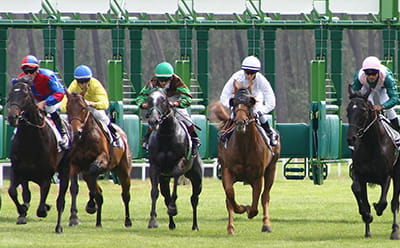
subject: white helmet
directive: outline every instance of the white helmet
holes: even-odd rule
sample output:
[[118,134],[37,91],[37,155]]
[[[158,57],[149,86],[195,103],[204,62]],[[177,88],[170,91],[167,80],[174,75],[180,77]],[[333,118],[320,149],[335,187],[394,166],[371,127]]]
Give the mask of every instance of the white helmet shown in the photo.
[[370,69],[373,70],[377,70],[379,71],[381,67],[381,63],[379,59],[377,57],[373,56],[368,56],[370,57],[365,58],[362,64],[362,70],[366,70]]
[[256,71],[260,71],[261,67],[261,65],[260,61],[257,57],[253,56],[249,56],[245,58],[242,63],[241,69],[246,70]]

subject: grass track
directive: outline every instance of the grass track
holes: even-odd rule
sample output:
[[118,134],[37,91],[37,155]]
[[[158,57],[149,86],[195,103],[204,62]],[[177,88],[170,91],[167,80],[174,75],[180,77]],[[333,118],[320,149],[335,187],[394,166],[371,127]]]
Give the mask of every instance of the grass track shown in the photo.
[[[392,247],[400,245],[400,241],[391,241],[389,238],[391,230],[392,215],[388,207],[381,217],[375,217],[371,227],[372,239],[363,238],[364,226],[358,212],[355,200],[350,189],[351,181],[348,175],[336,176],[332,172],[322,186],[314,186],[311,180],[293,181],[284,180],[279,174],[271,191],[270,215],[272,220],[273,233],[261,233],[261,214],[250,220],[244,215],[235,215],[236,236],[226,235],[227,216],[223,189],[220,180],[205,178],[198,209],[199,232],[191,232],[192,214],[190,203],[191,185],[181,185],[178,189],[178,214],[175,219],[177,228],[172,231],[168,230],[168,219],[162,197],[158,201],[158,229],[147,229],[147,225],[150,208],[150,181],[132,180],[131,216],[134,224],[130,229],[123,226],[123,205],[120,196],[120,187],[106,180],[100,181],[104,193],[103,228],[95,228],[95,215],[89,215],[83,211],[88,195],[86,186],[82,181],[78,200],[79,216],[82,222],[78,227],[68,227],[70,200],[67,196],[67,211],[64,212],[63,221],[64,233],[59,235],[54,232],[56,220],[55,200],[58,189],[56,185],[52,185],[48,201],[52,208],[47,218],[41,219],[35,216],[38,199],[38,187],[32,183],[32,201],[28,216],[28,225],[17,226],[15,223],[17,215],[15,208],[6,191],[6,187],[0,190],[2,197],[2,208],[0,212],[0,247],[153,247],[230,247],[297,247]],[[236,183],[237,200],[243,204],[250,204],[250,187]],[[380,187],[370,188],[370,203],[378,201]]]

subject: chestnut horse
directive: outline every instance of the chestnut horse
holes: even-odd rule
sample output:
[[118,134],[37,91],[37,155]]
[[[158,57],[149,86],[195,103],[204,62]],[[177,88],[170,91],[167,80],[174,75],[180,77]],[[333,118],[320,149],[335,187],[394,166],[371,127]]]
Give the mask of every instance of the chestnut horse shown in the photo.
[[371,237],[370,224],[373,220],[367,193],[367,183],[377,184],[381,186],[381,195],[378,203],[373,204],[378,216],[382,214],[387,205],[387,195],[391,180],[393,178],[393,194],[391,202],[391,208],[393,215],[393,219],[391,239],[400,239],[398,220],[400,185],[400,166],[398,149],[388,134],[384,125],[385,120],[377,112],[373,110],[373,106],[368,99],[371,90],[364,93],[354,92],[349,84],[349,93],[350,101],[347,107],[347,115],[349,123],[349,127],[347,135],[347,141],[349,145],[353,147],[352,158],[351,177],[353,182],[351,187],[358,204],[359,212],[365,224],[365,237]]
[[[38,217],[46,217],[50,207],[46,202],[51,183],[51,179],[55,172],[59,172],[60,185],[68,187],[68,150],[58,152],[56,137],[50,126],[45,119],[45,113],[41,112],[36,105],[34,96],[31,89],[32,79],[29,77],[22,77],[15,80],[11,89],[8,95],[7,104],[7,119],[10,125],[17,128],[14,136],[11,142],[11,150],[10,154],[11,168],[10,186],[8,192],[16,206],[19,215],[16,224],[27,224],[26,216],[31,200],[31,193],[27,182],[32,181],[38,184],[40,188],[40,202],[36,213]],[[17,188],[18,184],[22,186],[22,204],[18,201]],[[60,194],[57,203],[57,210],[61,213],[63,206],[59,205]],[[70,134],[71,129],[67,128]]]
[[[228,234],[234,234],[233,213],[242,213],[247,212],[248,218],[254,218],[258,213],[258,205],[261,192],[263,187],[262,199],[263,219],[262,232],[271,232],[270,218],[268,212],[270,196],[270,191],[274,181],[276,167],[276,163],[280,155],[280,142],[278,139],[278,145],[273,147],[269,147],[264,140],[257,126],[257,121],[253,113],[253,108],[256,102],[255,98],[251,96],[250,91],[246,88],[239,88],[230,102],[233,114],[233,126],[234,130],[230,138],[226,143],[220,140],[218,146],[218,160],[221,165],[222,181],[226,196],[226,205],[228,213],[228,221],[227,230]],[[239,205],[235,200],[234,183],[240,181],[252,186],[252,202],[251,206]],[[227,122],[230,117],[222,105],[217,105],[213,110],[217,117],[221,120]]]
[[[115,128],[121,137],[122,141],[122,148],[118,147],[112,147],[99,123],[91,113],[84,99],[80,94],[74,93],[71,94],[67,92],[68,101],[66,106],[68,118],[73,130],[73,140],[71,150],[71,175],[77,175],[80,171],[83,175],[83,178],[86,182],[89,189],[89,200],[86,206],[86,211],[90,214],[97,212],[96,221],[96,226],[101,228],[101,217],[103,201],[102,190],[97,181],[98,175],[110,171],[116,172],[121,184],[122,190],[122,198],[125,208],[125,226],[129,228],[132,224],[129,211],[131,176],[131,154],[125,132],[115,124]],[[78,189],[71,190],[72,200],[71,212],[74,212],[74,217],[77,219],[75,201]],[[58,231],[62,233],[61,220],[61,216],[59,216],[58,225]],[[63,189],[65,195],[66,188]]]

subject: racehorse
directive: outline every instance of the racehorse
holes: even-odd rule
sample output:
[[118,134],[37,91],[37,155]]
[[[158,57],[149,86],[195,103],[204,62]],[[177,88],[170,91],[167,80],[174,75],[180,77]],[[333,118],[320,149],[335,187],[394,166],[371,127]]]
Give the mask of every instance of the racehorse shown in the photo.
[[[258,213],[258,204],[260,195],[263,187],[262,199],[263,215],[263,221],[262,232],[271,232],[270,218],[268,212],[270,196],[270,191],[273,184],[276,167],[276,163],[280,155],[280,143],[279,138],[277,146],[269,147],[264,140],[257,126],[257,121],[253,113],[253,108],[256,102],[255,98],[251,96],[250,91],[246,88],[238,88],[235,84],[235,96],[230,100],[230,104],[233,114],[233,126],[234,130],[226,143],[220,139],[218,146],[218,160],[221,165],[222,181],[226,197],[226,206],[228,213],[228,221],[227,230],[228,234],[234,234],[233,212],[241,214],[247,212],[248,218],[254,218]],[[252,188],[252,202],[251,206],[239,205],[235,200],[234,183],[241,181],[246,184],[250,184]],[[226,124],[230,120],[229,115],[222,105],[216,105],[213,110],[218,118]]]
[[[8,95],[7,106],[7,120],[10,125],[17,128],[11,143],[10,157],[12,170],[8,192],[15,204],[19,215],[16,224],[27,224],[26,216],[31,200],[31,193],[27,182],[32,181],[39,185],[40,189],[40,201],[36,213],[38,217],[46,217],[50,207],[46,202],[51,183],[51,179],[55,172],[59,172],[60,185],[68,186],[68,175],[65,171],[68,166],[68,150],[59,152],[57,146],[57,142],[56,137],[50,126],[45,119],[45,114],[37,108],[31,88],[32,81],[30,77],[25,76],[14,80],[13,85]],[[22,195],[23,203],[21,204],[18,199],[17,185],[22,185]],[[60,206],[57,202],[57,210],[61,211]]]
[[368,99],[371,89],[365,93],[354,92],[349,84],[349,93],[350,101],[347,107],[347,114],[349,125],[347,136],[348,145],[354,148],[352,155],[353,164],[351,168],[351,177],[353,182],[351,188],[354,194],[358,204],[360,214],[365,224],[365,237],[371,237],[370,224],[373,220],[368,199],[366,183],[377,184],[381,186],[381,195],[378,203],[373,204],[378,216],[382,214],[387,205],[386,199],[391,180],[393,178],[393,197],[391,203],[391,209],[393,213],[393,221],[391,239],[400,239],[398,220],[400,184],[400,166],[398,156],[398,151],[396,146],[385,130],[384,121],[373,108],[372,104]]
[[[68,119],[73,131],[73,140],[70,155],[70,161],[71,175],[77,174],[81,172],[85,181],[89,189],[89,200],[86,206],[86,213],[93,214],[97,212],[96,219],[96,226],[101,228],[101,219],[103,200],[102,190],[97,181],[98,175],[112,170],[116,173],[120,181],[122,189],[122,198],[125,208],[125,227],[131,227],[132,223],[130,217],[129,204],[130,200],[131,170],[131,154],[125,132],[115,124],[115,128],[121,137],[122,141],[122,147],[113,147],[109,141],[99,122],[91,113],[82,95],[75,93],[66,92],[68,101],[66,106]],[[76,199],[77,189],[71,189],[72,202],[71,211],[75,213],[74,217],[77,218],[76,213]],[[61,219],[60,215],[57,225],[58,232],[62,232]],[[65,197],[66,188],[62,189]]]
[[[158,185],[160,185],[160,191],[163,196],[168,209],[169,221],[169,230],[175,229],[175,225],[173,217],[177,215],[177,207],[176,205],[178,178],[183,175],[191,181],[192,189],[191,203],[193,211],[193,215],[192,230],[198,230],[197,217],[197,207],[199,198],[202,188],[202,162],[198,153],[196,156],[191,156],[190,137],[184,124],[178,121],[174,114],[174,110],[170,105],[166,94],[163,89],[155,89],[150,92],[147,100],[148,108],[147,117],[148,115],[148,123],[152,130],[149,140],[149,144],[148,151],[150,167],[151,191],[151,195],[152,203],[148,228],[158,228],[156,217],[156,202],[159,195]],[[173,190],[171,195],[169,182],[173,177]]]

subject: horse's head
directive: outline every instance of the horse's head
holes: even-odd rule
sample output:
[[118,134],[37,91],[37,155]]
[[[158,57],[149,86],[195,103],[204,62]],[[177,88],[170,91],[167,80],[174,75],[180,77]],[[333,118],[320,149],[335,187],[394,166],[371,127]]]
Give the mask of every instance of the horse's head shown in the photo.
[[71,125],[74,135],[75,136],[80,136],[89,116],[89,111],[88,106],[85,101],[82,95],[79,94],[75,92],[71,93],[67,92],[67,99],[68,99],[66,107],[67,112],[68,120]]
[[365,93],[358,92],[354,92],[349,84],[349,95],[350,101],[346,109],[349,125],[347,136],[347,141],[350,146],[356,145],[356,141],[359,140],[372,125],[376,119],[377,115],[376,111],[373,110],[373,104],[367,99],[372,89],[370,89]]
[[244,132],[246,131],[246,127],[247,125],[255,120],[254,117],[253,110],[252,110],[256,102],[255,98],[251,96],[250,91],[246,88],[238,88],[233,98],[230,99],[230,105],[232,109],[234,116],[234,122],[238,132]]
[[162,88],[158,88],[151,91],[148,97],[147,103],[148,107],[147,118],[148,116],[148,123],[150,127],[154,130],[157,130],[159,126],[166,117],[172,112],[165,90],[161,89]]
[[7,103],[7,119],[10,125],[14,127],[18,126],[20,120],[26,119],[23,117],[30,113],[31,114],[35,112],[32,112],[37,110],[31,88],[32,80],[30,77],[24,76],[13,81],[13,85],[11,89],[8,94]]

